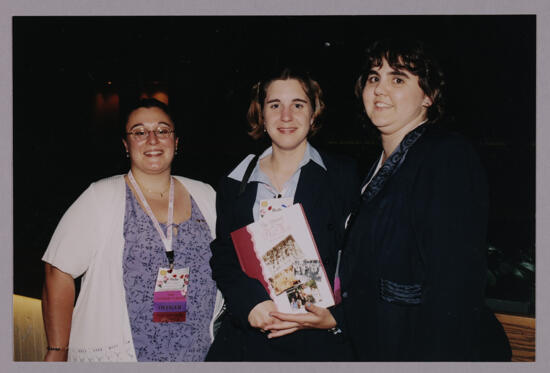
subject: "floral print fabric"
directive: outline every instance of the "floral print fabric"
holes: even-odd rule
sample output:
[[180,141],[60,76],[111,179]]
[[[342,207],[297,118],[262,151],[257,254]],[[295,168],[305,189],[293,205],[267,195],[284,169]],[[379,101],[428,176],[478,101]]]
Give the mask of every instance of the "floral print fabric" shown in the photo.
[[[209,228],[195,202],[191,196],[192,211],[190,219],[179,224],[174,224],[178,232],[173,238],[173,248],[175,256],[175,268],[189,267],[190,275],[187,297],[187,313],[185,322],[153,323],[153,298],[156,279],[160,267],[168,267],[168,261],[163,244],[149,217],[141,207],[127,184],[126,186],[126,208],[124,224],[125,245],[123,255],[123,278],[126,296],[126,300],[137,361],[203,361],[211,343],[209,332],[209,327],[213,314],[216,295],[216,287],[211,275],[209,260],[211,256],[209,245],[212,239]],[[166,232],[166,224],[160,224],[162,229]]]

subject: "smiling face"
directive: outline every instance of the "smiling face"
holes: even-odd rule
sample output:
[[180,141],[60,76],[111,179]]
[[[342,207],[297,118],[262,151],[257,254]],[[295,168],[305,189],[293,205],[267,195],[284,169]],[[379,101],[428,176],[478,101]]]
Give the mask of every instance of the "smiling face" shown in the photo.
[[[165,138],[159,139],[154,132],[149,132],[145,139],[139,140],[133,135],[129,134],[123,142],[126,149],[130,157],[132,170],[142,172],[148,174],[158,174],[166,171],[170,172],[171,164],[178,141],[173,133]],[[142,107],[133,111],[129,116],[126,125],[126,133],[140,129],[152,131],[159,129],[165,129],[174,130],[174,125],[169,115],[161,109],[157,107],[152,107],[148,108]]]
[[313,111],[312,106],[300,82],[294,79],[276,80],[271,82],[266,92],[266,96],[263,106],[263,119],[265,128],[272,141],[273,150],[294,150],[306,145],[310,127],[313,122]]
[[407,70],[394,70],[385,59],[380,67],[373,67],[369,73],[362,94],[363,103],[367,114],[372,123],[376,126],[383,136],[398,133],[408,133],[426,119],[428,107],[432,105],[432,100],[420,89],[418,77]]

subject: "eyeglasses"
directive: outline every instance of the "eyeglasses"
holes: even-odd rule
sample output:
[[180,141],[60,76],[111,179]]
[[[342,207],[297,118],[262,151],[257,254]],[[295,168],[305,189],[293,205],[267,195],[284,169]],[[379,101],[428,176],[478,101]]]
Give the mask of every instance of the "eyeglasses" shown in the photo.
[[142,141],[148,138],[150,133],[154,133],[157,138],[160,139],[164,139],[169,138],[171,134],[175,132],[175,130],[168,128],[158,128],[154,130],[142,129],[141,127],[140,129],[136,129],[127,133],[128,135],[132,135],[134,139],[138,141]]

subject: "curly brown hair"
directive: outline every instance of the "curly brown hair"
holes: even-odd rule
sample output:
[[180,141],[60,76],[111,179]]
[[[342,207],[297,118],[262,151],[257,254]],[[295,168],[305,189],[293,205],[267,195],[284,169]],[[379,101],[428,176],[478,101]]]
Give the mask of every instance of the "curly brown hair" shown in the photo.
[[419,85],[422,90],[432,101],[432,105],[428,109],[427,114],[429,121],[435,121],[441,118],[444,113],[444,102],[443,89],[445,85],[444,75],[438,63],[427,49],[426,45],[422,42],[418,40],[396,39],[385,39],[374,42],[365,52],[365,62],[360,75],[356,82],[355,89],[355,94],[358,99],[361,100],[364,87],[369,73],[373,67],[381,67],[386,60],[390,67],[396,70],[406,70],[419,78]]

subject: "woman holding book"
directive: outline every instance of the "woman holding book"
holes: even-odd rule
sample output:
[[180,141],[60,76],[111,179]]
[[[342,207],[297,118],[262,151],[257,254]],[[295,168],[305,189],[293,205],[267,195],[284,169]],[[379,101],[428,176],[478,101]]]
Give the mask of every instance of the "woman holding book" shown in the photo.
[[343,223],[351,207],[358,189],[358,182],[354,163],[318,152],[307,140],[319,130],[324,105],[321,90],[317,82],[304,73],[285,69],[252,86],[252,98],[247,115],[251,130],[249,134],[255,139],[268,135],[272,144],[258,157],[249,154],[220,184],[217,199],[217,238],[211,245],[213,255],[211,260],[212,274],[226,300],[227,312],[216,339],[209,352],[207,361],[325,361],[350,360],[350,349],[335,331],[337,326],[331,312],[337,312],[334,307],[329,310],[309,304],[307,316],[313,325],[323,319],[325,330],[308,329],[293,323],[271,330],[267,329],[279,321],[270,314],[278,310],[261,282],[249,277],[242,271],[230,236],[231,232],[260,219],[260,206],[263,201],[286,199],[292,203],[301,203],[315,239],[321,259],[332,286],[337,260],[337,252],[343,232]]

